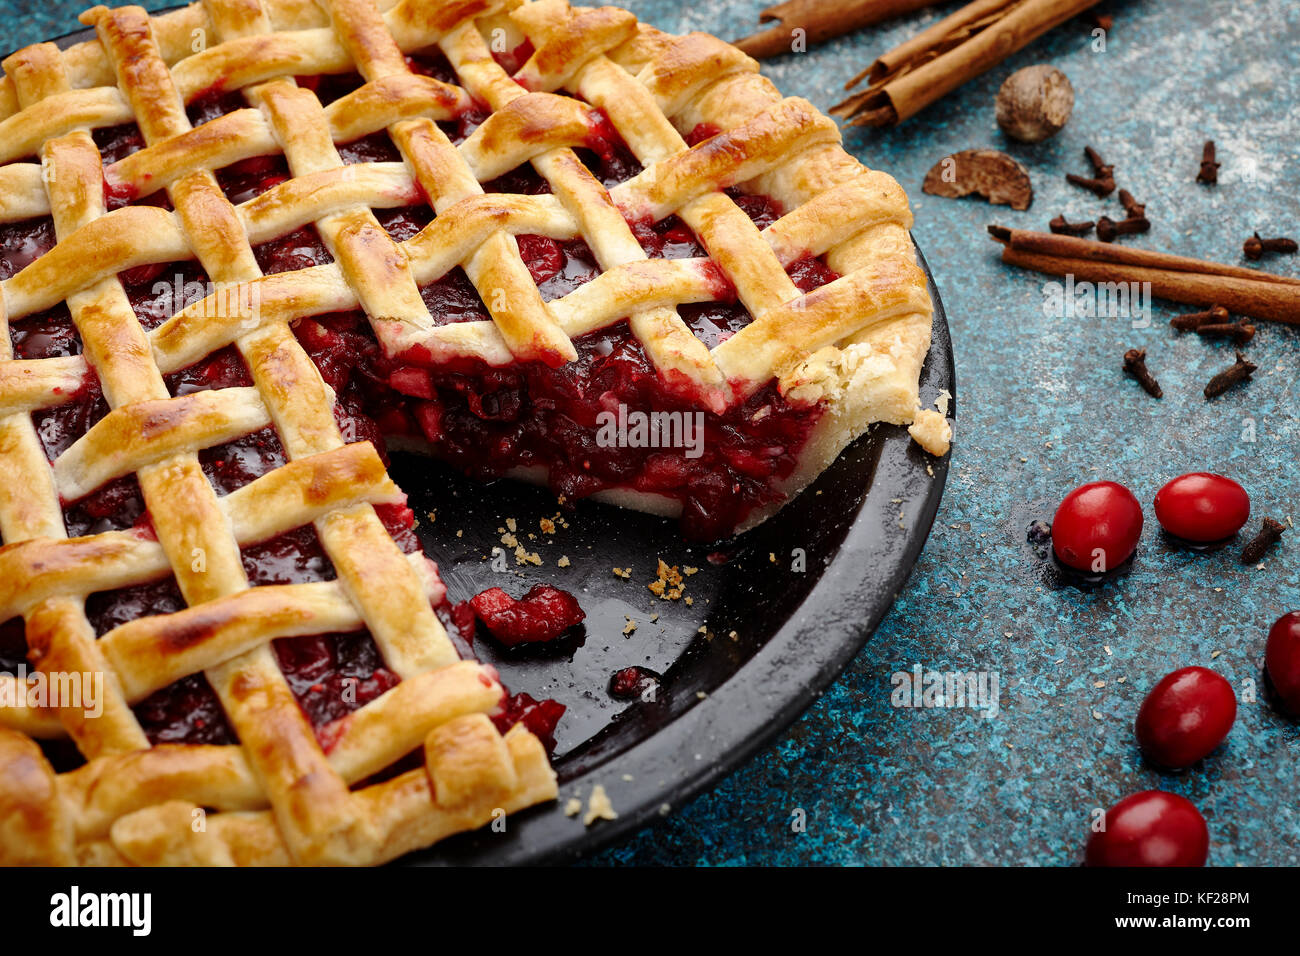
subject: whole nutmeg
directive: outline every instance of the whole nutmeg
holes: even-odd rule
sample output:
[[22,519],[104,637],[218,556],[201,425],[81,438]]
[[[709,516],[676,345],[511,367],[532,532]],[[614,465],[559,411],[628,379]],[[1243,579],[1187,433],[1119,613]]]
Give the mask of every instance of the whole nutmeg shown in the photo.
[[1001,86],[996,101],[996,116],[998,125],[1008,136],[1020,141],[1030,143],[1042,141],[1056,134],[1066,123],[1070,117],[1074,101],[1074,93],[1068,78],[1058,68],[1043,64],[1023,68],[1010,75]]

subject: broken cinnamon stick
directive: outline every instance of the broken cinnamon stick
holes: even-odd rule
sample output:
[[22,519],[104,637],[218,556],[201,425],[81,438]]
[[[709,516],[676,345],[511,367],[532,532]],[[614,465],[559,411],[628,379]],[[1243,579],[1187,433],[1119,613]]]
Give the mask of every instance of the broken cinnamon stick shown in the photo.
[[991,236],[1003,245],[1002,262],[1057,276],[1073,276],[1076,281],[1127,283],[1149,283],[1152,295],[1166,300],[1205,307],[1220,305],[1235,313],[1292,324],[1300,324],[1300,280],[1270,275],[1239,267],[1109,244],[1071,236],[989,227]]
[[807,45],[816,44],[854,30],[900,16],[934,4],[941,0],[788,0],[760,11],[759,23],[777,22],[768,28],[737,40],[733,44],[752,57],[760,59],[790,52],[795,49],[796,30],[803,30],[802,41]]
[[856,125],[885,126],[902,122],[943,96],[1002,61],[1060,23],[1095,5],[1101,0],[976,0],[879,58],[845,85],[848,90],[867,78],[870,86],[831,108],[830,112]]

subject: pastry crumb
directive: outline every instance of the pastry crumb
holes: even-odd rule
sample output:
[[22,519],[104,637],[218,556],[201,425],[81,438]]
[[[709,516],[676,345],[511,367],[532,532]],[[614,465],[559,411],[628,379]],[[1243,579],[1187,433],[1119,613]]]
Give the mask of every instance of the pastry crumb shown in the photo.
[[569,817],[575,817],[582,812],[582,801],[577,797],[571,797],[566,803],[564,809],[565,815]]
[[631,568],[625,568],[613,567],[612,570],[613,574],[618,577],[625,580],[630,579],[631,575]]
[[512,533],[516,532],[518,529],[516,520],[513,518],[507,518],[505,523],[508,530]]
[[570,566],[571,562],[567,555],[562,555],[557,562],[557,566],[561,568],[566,568]]
[[622,632],[624,635],[628,635],[634,632],[638,626],[637,622],[631,619],[630,616],[625,615],[626,624]]
[[917,412],[913,421],[907,430],[912,438],[927,452],[937,457],[949,453],[952,430],[945,416],[937,411],[925,409]]
[[556,525],[553,519],[544,517],[539,520],[539,525],[543,533],[548,534],[554,534],[556,530]]
[[616,820],[618,816],[602,784],[595,784],[588,800],[587,810],[583,818],[584,825],[589,827],[598,820]]
[[668,566],[662,559],[658,559],[657,578],[647,585],[648,589],[662,600],[676,600],[682,597],[684,588],[682,576],[677,566]]

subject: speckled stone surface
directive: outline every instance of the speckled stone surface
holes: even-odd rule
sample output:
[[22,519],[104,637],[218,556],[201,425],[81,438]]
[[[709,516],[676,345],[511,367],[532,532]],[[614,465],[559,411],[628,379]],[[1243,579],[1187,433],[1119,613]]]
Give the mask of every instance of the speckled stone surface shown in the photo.
[[[1300,6],[1291,1],[1141,3],[1107,3],[1116,21],[1101,51],[1080,21],[1066,24],[894,131],[848,131],[845,144],[867,164],[892,171],[913,198],[916,237],[934,269],[955,339],[961,403],[952,473],[937,524],[908,586],[867,647],[818,703],[774,746],[696,801],[590,861],[599,864],[1072,864],[1080,861],[1091,812],[1137,790],[1159,787],[1190,797],[1208,818],[1213,864],[1300,864],[1300,725],[1279,717],[1266,701],[1260,672],[1266,629],[1281,612],[1300,607],[1300,531],[1256,569],[1238,564],[1239,545],[1213,554],[1188,553],[1164,542],[1151,514],[1130,573],[1090,592],[1056,584],[1024,538],[1029,522],[1050,516],[1069,487],[1102,477],[1122,481],[1148,503],[1164,480],[1191,469],[1224,472],[1247,486],[1259,516],[1300,517],[1296,372],[1300,367],[1300,330],[1265,323],[1247,351],[1260,368],[1252,383],[1209,403],[1200,394],[1209,377],[1232,362],[1231,347],[1173,333],[1166,322],[1181,309],[1156,302],[1146,329],[1125,318],[1065,318],[1044,314],[1044,277],[1003,267],[983,229],[990,222],[1041,229],[1058,212],[1074,220],[1123,216],[1114,197],[1104,202],[1064,182],[1066,171],[1088,172],[1081,149],[1091,143],[1116,167],[1116,180],[1146,203],[1153,230],[1126,243],[1236,263],[1247,234],[1300,233]],[[1167,671],[1191,664],[1209,665],[1258,698],[1242,704],[1228,744],[1198,768],[1164,776],[1142,763],[1131,726],[1144,692]],[[1000,82],[1018,66],[1050,61],[1068,73],[1077,94],[1073,119],[1058,137],[1031,148],[1007,142],[994,123],[993,100]],[[874,57],[938,18],[930,11],[764,65],[781,89],[827,107],[841,97],[840,85]],[[1029,167],[1037,197],[1027,212],[922,195],[926,169],[946,154],[975,146],[1006,149]],[[910,709],[891,706],[892,673],[925,669],[994,672],[1000,681],[1000,710],[990,719],[971,709]],[[765,0],[721,0],[690,6],[669,0],[624,0],[643,19],[669,31],[706,30],[730,39],[750,31]],[[11,48],[67,31],[83,2],[0,3],[7,28],[0,47]],[[1166,396],[1155,402],[1119,373],[1121,354],[1144,346]],[[1213,137],[1223,166],[1215,189],[1195,184],[1201,143]],[[1298,275],[1300,257],[1280,257],[1262,268]]]

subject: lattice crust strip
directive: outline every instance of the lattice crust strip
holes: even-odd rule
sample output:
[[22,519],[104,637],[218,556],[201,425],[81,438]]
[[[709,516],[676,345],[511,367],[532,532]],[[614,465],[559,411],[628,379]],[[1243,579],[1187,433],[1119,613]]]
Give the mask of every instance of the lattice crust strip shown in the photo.
[[[91,720],[70,709],[0,709],[0,862],[213,864],[378,863],[556,795],[555,780],[540,742],[521,725],[501,736],[487,717],[503,691],[487,669],[460,660],[431,608],[443,588],[429,559],[401,553],[373,509],[405,501],[369,443],[345,444],[333,417],[334,396],[289,327],[301,317],[362,308],[387,355],[562,363],[575,359],[574,338],[625,319],[657,370],[704,406],[720,411],[776,378],[787,395],[866,420],[910,421],[921,360],[929,347],[930,303],[907,236],[911,213],[897,183],[845,154],[836,127],[805,100],[781,97],[747,56],[708,35],[665,36],[616,8],[575,8],[560,0],[209,0],[151,19],[139,6],[87,11],[97,39],[63,51],[42,43],[9,56],[0,83],[0,223],[51,215],[59,243],[0,287],[0,620],[23,616],[34,667],[107,674],[104,715]],[[316,735],[298,706],[269,648],[275,638],[367,627],[400,684]],[[201,671],[214,688],[240,746],[150,746],[130,706],[181,677]],[[218,289],[146,333],[116,276],[132,267],[196,259]],[[311,523],[339,576],[323,583],[249,587],[239,549]],[[154,528],[67,539],[61,507],[127,474],[137,476]],[[586,241],[604,274],[564,296],[544,303],[513,238],[524,233]],[[199,468],[198,452],[273,425],[289,462],[221,498]],[[119,625],[97,640],[83,609],[87,595],[171,577],[189,607]],[[68,401],[94,376],[111,410],[50,464],[30,416]],[[7,324],[66,302],[85,352],[70,358],[15,360]],[[171,397],[163,378],[229,345],[240,352],[254,384]],[[491,320],[439,326],[418,291],[460,266],[479,292]],[[298,271],[263,276],[252,248],[311,223],[334,261]],[[212,172],[246,158],[283,153],[292,177],[238,206],[226,199]],[[644,169],[608,191],[574,154],[598,136],[603,112]],[[681,318],[676,307],[736,295],[754,321],[710,351]],[[629,224],[677,215],[699,236],[706,258],[649,260]],[[335,145],[386,130],[403,161],[344,165]],[[89,131],[134,121],[145,147],[105,167]],[[436,214],[427,227],[401,243],[386,234],[373,210],[424,204]],[[551,186],[548,195],[485,194],[481,185],[527,162]],[[724,190],[733,186],[774,197],[787,212],[761,232]],[[78,770],[56,775],[30,738],[70,736],[88,760]],[[326,106],[292,78],[356,71],[364,85]],[[193,129],[184,107],[206,94],[239,91],[247,105]],[[823,256],[841,278],[802,294],[785,269],[804,256]],[[404,55],[437,46],[461,85],[412,74]],[[493,29],[534,50],[512,79],[487,45]],[[479,103],[492,114],[458,146],[437,126]],[[353,787],[423,746],[424,766],[371,786]],[[163,191],[171,205],[106,207],[104,193],[141,200]],[[683,134],[702,126],[719,131],[688,149]],[[26,690],[0,674],[0,692]]]

